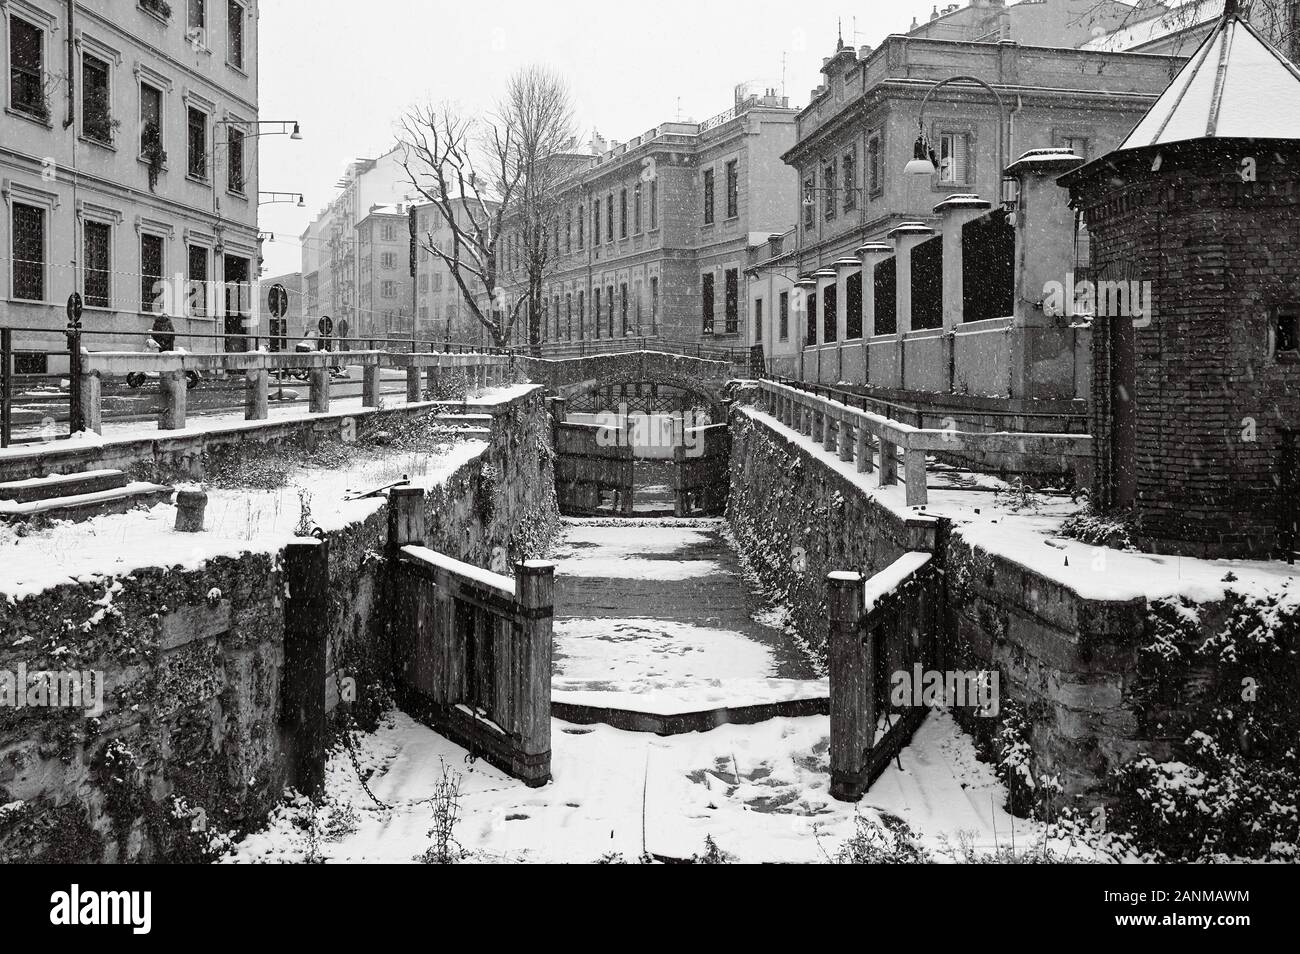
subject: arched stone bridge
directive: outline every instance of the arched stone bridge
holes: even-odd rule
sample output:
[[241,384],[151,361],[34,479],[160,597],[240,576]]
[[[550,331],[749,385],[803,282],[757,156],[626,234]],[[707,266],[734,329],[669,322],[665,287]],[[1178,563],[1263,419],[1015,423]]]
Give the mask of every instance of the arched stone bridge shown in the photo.
[[544,385],[558,397],[571,400],[601,393],[607,388],[641,385],[656,385],[691,393],[708,406],[723,401],[725,384],[737,376],[730,362],[648,350],[622,352],[561,359],[522,357],[518,359],[533,382]]

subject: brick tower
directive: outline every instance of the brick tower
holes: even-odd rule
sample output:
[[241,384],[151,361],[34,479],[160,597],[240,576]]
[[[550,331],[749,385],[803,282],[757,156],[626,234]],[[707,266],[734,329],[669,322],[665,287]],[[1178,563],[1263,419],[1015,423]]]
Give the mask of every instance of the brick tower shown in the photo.
[[1091,238],[1091,277],[1095,283],[1091,409],[1095,459],[1094,504],[1104,511],[1133,511],[1144,549],[1195,556],[1275,556],[1293,551],[1300,492],[1292,434],[1300,427],[1300,72],[1236,13],[1236,3],[1228,2],[1224,17],[1118,149],[1059,178],[1086,222]]

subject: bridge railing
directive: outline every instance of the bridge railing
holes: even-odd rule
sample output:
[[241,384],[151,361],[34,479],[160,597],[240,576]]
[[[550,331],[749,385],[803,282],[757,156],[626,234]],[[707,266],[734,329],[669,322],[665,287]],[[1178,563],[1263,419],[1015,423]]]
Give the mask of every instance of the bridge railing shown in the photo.
[[759,381],[764,410],[789,427],[820,442],[825,450],[836,452],[841,461],[855,462],[858,473],[868,473],[875,469],[874,450],[879,450],[878,486],[898,484],[898,460],[901,451],[907,506],[921,506],[928,503],[926,453],[967,451],[999,454],[1084,455],[1092,439],[1087,435],[1019,432],[965,432],[952,429],[919,428],[775,381]]
[[308,387],[307,411],[324,414],[330,410],[332,385],[341,365],[362,369],[361,406],[379,407],[383,396],[381,371],[404,371],[406,402],[415,403],[436,391],[441,374],[455,370],[467,375],[470,386],[485,387],[508,381],[514,358],[506,352],[395,352],[374,350],[281,352],[256,351],[211,353],[82,351],[76,383],[84,428],[102,434],[105,402],[103,381],[119,379],[156,379],[160,392],[157,421],[160,431],[186,427],[190,388],[197,382],[217,377],[242,389],[245,420],[268,419],[273,378],[277,391],[282,390],[286,379],[303,381]]
[[439,731],[534,787],[549,781],[551,757],[550,716],[554,563],[530,560],[515,565],[513,578],[454,559],[424,546],[428,536],[428,512],[423,488],[396,488],[389,501],[389,540],[393,598],[392,647],[400,700],[408,710],[429,718]]
[[640,351],[653,351],[690,356],[748,366],[751,361],[751,349],[747,347],[737,347],[713,345],[700,341],[664,338],[657,335],[640,335],[598,339],[584,339],[576,341],[546,342],[540,346],[540,356],[549,359],[569,359],[601,354],[624,353]]

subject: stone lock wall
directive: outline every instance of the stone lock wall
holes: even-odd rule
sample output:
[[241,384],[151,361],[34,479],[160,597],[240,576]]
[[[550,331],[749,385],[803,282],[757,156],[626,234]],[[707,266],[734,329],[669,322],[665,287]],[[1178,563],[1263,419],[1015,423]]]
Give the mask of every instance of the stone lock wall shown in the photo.
[[[282,553],[251,553],[209,561],[201,570],[154,567],[62,586],[16,601],[0,601],[0,670],[104,670],[107,684],[102,718],[88,719],[78,710],[0,708],[0,861],[201,860],[220,842],[220,835],[256,825],[281,796],[288,772],[280,715],[284,627]],[[557,528],[549,419],[540,388],[495,408],[489,448],[427,495],[431,547],[480,566],[543,554]],[[339,675],[356,679],[358,718],[387,705],[392,667],[385,624],[387,515],[383,507],[366,520],[329,535],[330,609],[328,706],[337,704]]]

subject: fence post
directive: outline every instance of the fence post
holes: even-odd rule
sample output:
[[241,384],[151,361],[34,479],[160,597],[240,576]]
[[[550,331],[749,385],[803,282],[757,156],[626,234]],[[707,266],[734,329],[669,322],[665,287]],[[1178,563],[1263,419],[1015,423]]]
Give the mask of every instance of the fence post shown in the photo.
[[926,504],[928,499],[926,479],[925,454],[924,450],[904,449],[904,477],[906,493],[906,506],[921,506]]
[[93,371],[88,372],[83,369],[79,382],[82,421],[84,429],[91,431],[98,434],[102,434],[102,381],[99,372]]
[[862,797],[865,779],[866,754],[874,742],[874,708],[871,697],[869,649],[859,635],[859,622],[863,612],[863,577],[856,572],[834,571],[827,575],[829,623],[830,759],[832,797],[844,801],[856,801]]
[[830,451],[836,450],[838,435],[838,423],[828,407],[822,413],[822,426],[821,441],[823,450]]
[[282,724],[288,731],[288,741],[292,757],[290,764],[291,784],[310,797],[323,789],[326,748],[326,662],[328,638],[328,541],[312,539],[298,539],[286,545],[284,572],[286,596],[284,603],[284,656],[282,694]]
[[433,644],[432,621],[428,609],[432,602],[424,598],[428,583],[399,572],[398,552],[402,546],[427,544],[428,524],[425,506],[425,492],[423,488],[397,487],[389,491],[387,550],[390,587],[389,642],[392,669],[398,686],[403,688],[415,685],[423,663],[424,671],[432,669],[432,657],[441,649]]
[[870,473],[873,469],[873,452],[870,440],[870,434],[866,426],[859,424],[856,428],[854,454],[857,472],[862,473]]
[[854,458],[853,425],[846,421],[842,420],[838,423],[837,444],[838,456],[841,461],[852,461]]
[[416,403],[421,400],[420,373],[420,369],[413,364],[406,368],[406,397],[407,403]]
[[514,670],[518,675],[516,709],[520,742],[516,754],[512,756],[512,772],[531,787],[541,786],[550,779],[551,757],[551,702],[554,563],[530,559],[515,566],[516,599],[521,617],[519,639],[515,641]]
[[425,506],[425,490],[420,487],[393,487],[389,492],[388,507],[388,541],[390,550],[395,551],[403,546],[412,545],[425,546],[428,538],[428,524]]
[[425,390],[429,400],[435,400],[438,392],[439,372],[439,368],[430,364],[425,370]]
[[879,441],[880,453],[880,465],[878,474],[878,486],[889,486],[897,483],[897,445],[881,437]]
[[381,369],[378,362],[371,364],[366,364],[363,369],[362,394],[362,407],[379,407],[380,387],[380,373]]
[[160,387],[162,394],[162,405],[159,416],[159,430],[183,429],[186,424],[187,396],[187,381],[183,371],[165,371],[160,374]]
[[328,413],[330,404],[330,393],[331,387],[329,366],[320,365],[310,368],[310,391],[309,412],[314,413]]
[[245,415],[247,420],[264,420],[268,418],[269,414],[268,402],[269,398],[269,375],[265,368],[247,370],[245,377]]

